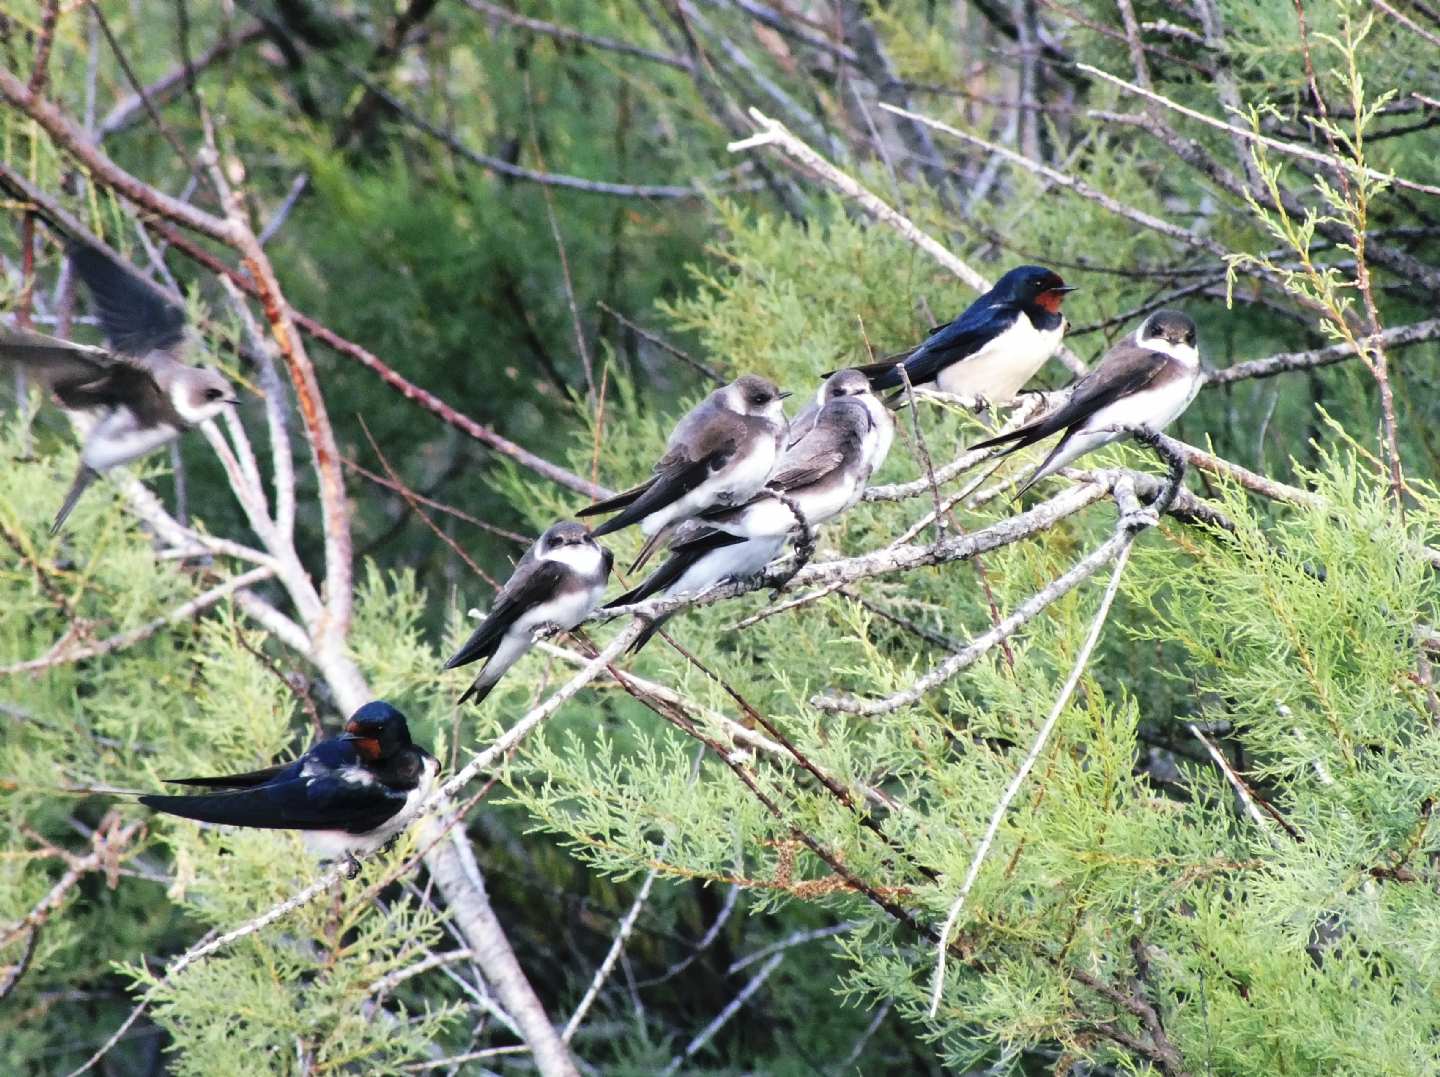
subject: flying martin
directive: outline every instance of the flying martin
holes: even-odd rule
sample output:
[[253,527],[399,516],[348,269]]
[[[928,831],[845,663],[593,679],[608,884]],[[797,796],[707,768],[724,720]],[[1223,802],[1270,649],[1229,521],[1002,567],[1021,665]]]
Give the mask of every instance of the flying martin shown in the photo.
[[712,393],[683,417],[668,440],[666,452],[654,467],[652,477],[634,488],[584,508],[579,516],[622,510],[594,530],[597,538],[638,522],[649,539],[630,570],[640,567],[660,542],[668,525],[677,524],[713,508],[741,503],[757,491],[769,475],[784,442],[786,426],[782,402],[786,396],[772,382],[754,375],[745,375]]
[[763,490],[738,507],[712,510],[700,519],[716,529],[747,538],[784,536],[800,529],[792,504],[810,529],[836,516],[858,501],[873,470],[883,462],[878,450],[890,444],[877,427],[877,410],[887,424],[893,421],[883,407],[870,408],[873,395],[867,392],[860,396],[839,396],[829,401],[818,411],[811,429],[785,452]]
[[[756,538],[747,538],[714,529],[698,521],[689,521],[678,527],[666,560],[641,584],[605,605],[609,608],[642,602],[661,592],[667,598],[698,594],[719,583],[746,579],[759,573],[779,552],[785,541],[784,533]],[[654,618],[630,647],[630,653],[638,652],[676,611],[671,611]]]
[[256,828],[301,830],[306,846],[323,860],[348,860],[352,879],[359,870],[357,856],[370,854],[404,831],[434,787],[440,766],[434,756],[411,740],[405,716],[386,702],[374,700],[353,713],[341,736],[320,741],[295,761],[237,775],[169,779],[173,783],[215,790],[201,795],[141,795],[140,802],[157,811],[209,823]]
[[859,368],[877,391],[904,386],[898,367],[902,364],[913,387],[933,384],[944,392],[977,397],[992,403],[1011,401],[1059,346],[1066,324],[1060,310],[1064,297],[1074,289],[1048,268],[1027,265],[1010,270],[956,319],[935,328],[923,342],[911,350]]
[[1123,427],[1143,426],[1159,431],[1186,410],[1203,383],[1202,367],[1196,344],[1196,325],[1190,317],[1175,310],[1160,310],[1151,315],[1134,334],[1115,344],[1092,370],[1076,382],[1066,402],[1055,412],[1027,425],[975,445],[977,449],[1009,443],[1006,454],[1038,442],[1061,430],[1066,433],[1014,496],[1019,497],[1037,481],[1059,470],[1085,453],[1126,436]]
[[77,245],[70,252],[71,263],[90,289],[110,348],[93,347],[10,326],[0,326],[0,358],[19,365],[54,393],[62,407],[89,415],[92,421],[82,447],[80,469],[52,525],[51,534],[57,533],[90,483],[103,471],[133,461],[176,439],[183,431],[215,417],[235,401],[231,385],[214,370],[189,366],[178,358],[184,336],[184,312],[159,297],[128,270],[93,248]]
[[487,617],[443,668],[447,670],[484,658],[489,659],[477,678],[457,702],[462,704],[473,697],[477,702],[484,700],[507,670],[531,648],[538,632],[573,628],[596,608],[604,592],[613,562],[612,553],[599,545],[584,525],[569,520],[552,525],[528,550],[498,594]]

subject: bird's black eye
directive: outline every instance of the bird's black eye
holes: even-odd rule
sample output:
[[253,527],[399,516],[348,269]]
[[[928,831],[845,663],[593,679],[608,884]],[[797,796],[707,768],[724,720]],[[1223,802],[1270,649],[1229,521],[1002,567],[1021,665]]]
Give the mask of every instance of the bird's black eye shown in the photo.
[[212,402],[221,400],[225,395],[224,391],[217,388],[212,388],[205,390],[204,395],[205,399]]
[[768,402],[768,396],[762,392],[753,392],[749,397],[749,402],[755,406],[759,406]]

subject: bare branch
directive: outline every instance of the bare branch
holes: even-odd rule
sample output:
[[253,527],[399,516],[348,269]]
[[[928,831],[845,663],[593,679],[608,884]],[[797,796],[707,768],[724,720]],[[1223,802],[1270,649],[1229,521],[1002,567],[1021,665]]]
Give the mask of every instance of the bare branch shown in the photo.
[[178,606],[164,615],[136,628],[84,646],[73,646],[73,639],[67,635],[47,654],[42,657],[0,668],[0,678],[27,672],[35,672],[64,664],[70,664],[113,653],[148,639],[167,626],[186,620],[215,605],[237,591],[274,576],[273,566],[261,566],[240,574]]
[[1356,164],[1343,157],[1334,156],[1229,124],[1203,113],[1179,104],[1155,92],[1133,84],[1085,63],[1077,63],[1077,68],[1177,113],[1237,137],[1261,144],[1282,153],[1317,163],[1329,169],[1361,176],[1425,194],[1440,195],[1440,186],[1417,183],[1393,175]]
[[652,61],[689,73],[693,71],[693,65],[688,58],[654,51],[619,40],[607,38],[537,19],[526,17],[486,0],[461,0],[465,5],[475,12],[504,22],[512,26],[537,34]]
[[1123,525],[1122,541],[1109,582],[1088,634],[1077,655],[1070,674],[1020,767],[998,801],[970,864],[965,878],[942,927],[936,949],[936,967],[932,983],[929,1014],[932,1020],[937,1016],[943,993],[949,939],[1007,812],[1039,758],[1081,678],[1099,637],[1114,598],[1136,533],[1128,522]]

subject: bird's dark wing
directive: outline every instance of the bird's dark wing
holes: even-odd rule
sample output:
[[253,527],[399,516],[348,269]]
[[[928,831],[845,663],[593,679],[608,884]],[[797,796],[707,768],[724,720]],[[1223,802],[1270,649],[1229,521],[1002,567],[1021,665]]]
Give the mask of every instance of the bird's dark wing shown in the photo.
[[395,814],[405,802],[405,794],[376,782],[356,783],[329,775],[311,778],[297,777],[228,793],[172,796],[145,795],[139,801],[157,811],[211,823],[269,829],[338,829],[357,834],[373,830]]
[[598,537],[622,529],[671,504],[688,494],[729,463],[743,442],[746,433],[740,416],[712,412],[709,422],[695,430],[693,438],[675,444],[655,466],[655,476],[640,495],[621,512],[595,529],[594,534]]
[[[827,404],[808,433],[788,449],[766,482],[766,488],[787,491],[807,486],[818,481],[842,465],[847,457],[858,451],[863,430],[867,428],[870,420],[862,405],[839,400]],[[852,422],[846,415],[855,417]],[[842,408],[844,415],[837,413]]]
[[578,511],[575,515],[583,517],[614,511],[630,504],[646,492],[656,479],[652,478],[630,489],[602,500],[593,503]]
[[118,360],[98,375],[87,380],[67,380],[54,383],[54,393],[64,407],[74,410],[88,410],[103,407],[125,406],[135,413],[141,423],[148,426],[162,423],[179,424],[182,420],[175,412],[172,404],[151,374],[142,368],[122,360]]
[[670,554],[655,572],[634,588],[607,603],[605,609],[641,602],[675,584],[704,554],[748,540],[744,537],[706,528],[671,547]]
[[218,789],[225,788],[242,789],[264,784],[275,780],[287,771],[293,771],[297,776],[299,772],[299,764],[293,761],[248,772],[232,775],[164,779],[167,783]]
[[66,383],[90,381],[102,376],[115,361],[104,350],[8,325],[0,325],[0,359],[22,365],[29,374],[48,387]]
[[185,319],[184,310],[164,298],[146,282],[99,250],[76,242],[69,249],[70,261],[92,295],[96,310],[107,339],[114,350],[128,355],[143,356],[157,350],[175,351],[183,339]]
[[490,613],[456,654],[449,659],[443,668],[449,670],[493,655],[500,642],[521,615],[532,607],[551,598],[564,579],[567,569],[557,562],[533,559],[526,557],[520,564],[497,596]]
[[[933,381],[942,369],[975,353],[994,337],[1009,327],[1019,312],[1014,306],[1007,304],[984,304],[977,302],[955,319],[939,327],[903,359],[906,372],[912,384],[919,385]],[[903,381],[892,360],[879,376],[871,375],[869,368],[864,368],[874,389],[885,389],[903,386]]]
[[[910,348],[887,355],[878,361],[853,367],[868,377],[874,387],[878,379],[882,379],[889,375],[893,375],[895,379],[894,384],[902,384],[896,371],[895,367],[909,358],[918,349]],[[824,373],[821,378],[828,378],[839,370],[832,370]]]
[[1034,422],[976,444],[971,448],[978,449],[1014,442],[1007,451],[1014,451],[1042,440],[1055,432],[1075,426],[1102,408],[1126,396],[1145,389],[1171,362],[1167,356],[1125,340],[1111,349],[1097,367],[1078,381],[1064,404],[1055,411]]

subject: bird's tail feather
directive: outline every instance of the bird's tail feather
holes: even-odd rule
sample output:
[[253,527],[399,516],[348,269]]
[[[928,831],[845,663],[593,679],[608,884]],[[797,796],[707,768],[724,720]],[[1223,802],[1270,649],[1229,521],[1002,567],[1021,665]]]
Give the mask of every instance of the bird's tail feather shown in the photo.
[[88,487],[98,476],[98,472],[82,464],[53,522],[49,532],[51,537],[57,535],[76,506],[80,498]]
[[649,537],[629,567],[628,572],[633,573],[639,571],[670,536],[673,529],[667,525]]
[[627,653],[632,654],[638,653],[653,637],[673,615],[675,611],[671,611],[660,615],[647,624],[640,634],[628,649]]
[[[628,506],[644,493],[652,484],[654,480],[650,480],[635,487],[602,500],[593,503],[580,510],[576,513],[577,517],[585,517],[613,511]],[[596,534],[603,533],[597,529]]]
[[462,705],[473,699],[477,704],[482,703],[493,690],[498,681],[483,685],[480,677],[457,699],[457,706]]
[[1067,463],[1069,459],[1062,459],[1062,454],[1069,446],[1071,438],[1068,434],[1055,445],[1036,469],[1021,485],[1012,496],[1012,501],[1017,501],[1037,483],[1042,479],[1056,472]]

